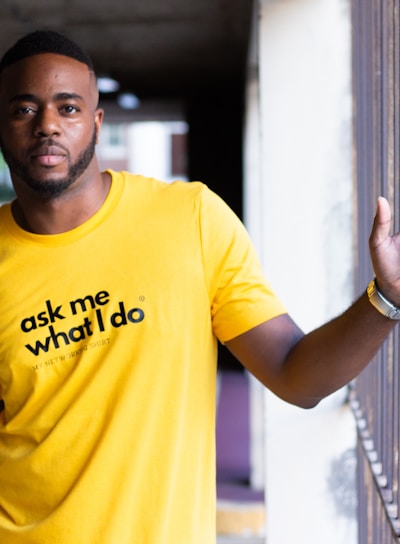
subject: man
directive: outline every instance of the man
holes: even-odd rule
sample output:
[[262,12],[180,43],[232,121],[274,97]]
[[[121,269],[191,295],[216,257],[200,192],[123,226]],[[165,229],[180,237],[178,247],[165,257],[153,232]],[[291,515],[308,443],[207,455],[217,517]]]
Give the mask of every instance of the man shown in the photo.
[[298,329],[265,279],[243,226],[219,198],[200,183],[164,183],[125,173],[99,170],[94,151],[103,116],[99,108],[95,74],[90,59],[72,42],[53,32],[38,32],[25,36],[6,53],[0,63],[0,146],[11,173],[16,199],[0,208],[0,305],[2,309],[0,343],[0,543],[75,544],[210,544],[215,541],[215,468],[214,445],[216,337],[263,383],[284,400],[308,409],[356,376],[368,363],[400,316],[400,254],[397,237],[389,237],[390,215],[387,201],[380,198],[371,236],[371,254],[377,281],[346,313],[306,336]]

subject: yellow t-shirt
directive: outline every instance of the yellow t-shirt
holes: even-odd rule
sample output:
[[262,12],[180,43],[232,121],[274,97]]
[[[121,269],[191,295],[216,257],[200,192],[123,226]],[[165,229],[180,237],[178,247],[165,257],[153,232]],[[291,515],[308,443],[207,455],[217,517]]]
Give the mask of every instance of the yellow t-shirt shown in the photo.
[[112,173],[112,186],[105,204],[92,218],[72,231],[56,235],[36,235],[23,231],[14,223],[9,204],[0,208],[0,395],[6,407],[0,415],[0,543],[8,544],[212,544],[215,540],[215,454],[214,450],[216,338],[225,341],[285,311],[265,281],[244,228],[227,206],[201,183],[166,183],[125,173]]

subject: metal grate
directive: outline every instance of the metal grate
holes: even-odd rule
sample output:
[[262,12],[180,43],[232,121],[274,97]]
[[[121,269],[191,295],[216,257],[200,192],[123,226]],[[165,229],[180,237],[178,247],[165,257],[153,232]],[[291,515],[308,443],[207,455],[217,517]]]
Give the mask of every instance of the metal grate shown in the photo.
[[[400,172],[400,104],[399,100],[400,56],[400,24],[399,20],[400,0],[352,0],[353,53],[354,152],[354,157],[357,203],[357,226],[356,289],[360,294],[373,275],[368,254],[368,238],[377,196],[382,195],[388,197],[394,211],[394,229],[399,230]],[[399,429],[399,330],[398,326],[373,361],[352,384],[351,404],[358,424],[358,494],[359,544],[391,544],[400,542]]]

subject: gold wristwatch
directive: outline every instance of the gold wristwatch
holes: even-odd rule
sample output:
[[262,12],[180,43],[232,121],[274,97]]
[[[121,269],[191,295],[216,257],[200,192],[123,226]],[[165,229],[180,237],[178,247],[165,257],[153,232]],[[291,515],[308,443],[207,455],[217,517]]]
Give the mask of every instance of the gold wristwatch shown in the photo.
[[376,279],[373,279],[369,284],[367,290],[368,297],[370,302],[378,312],[390,319],[395,320],[400,320],[400,309],[395,306],[388,300],[384,296],[378,289],[376,283]]

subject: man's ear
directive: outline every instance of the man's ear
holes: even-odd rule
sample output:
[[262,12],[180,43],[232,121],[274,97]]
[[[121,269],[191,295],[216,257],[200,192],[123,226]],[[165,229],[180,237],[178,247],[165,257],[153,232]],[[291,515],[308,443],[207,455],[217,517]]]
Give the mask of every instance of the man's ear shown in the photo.
[[96,138],[96,144],[98,143],[99,135],[104,116],[104,111],[102,108],[98,108],[95,112],[95,118]]

